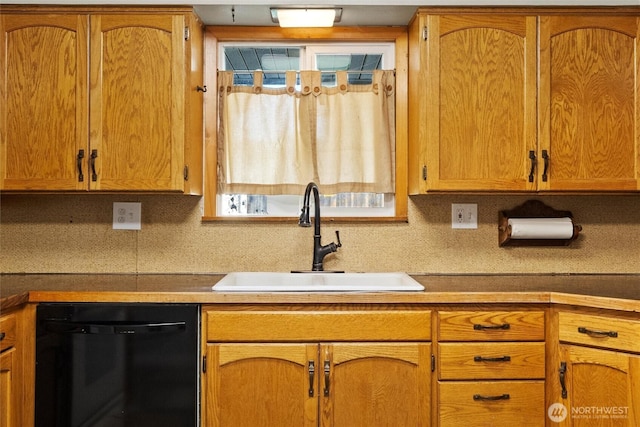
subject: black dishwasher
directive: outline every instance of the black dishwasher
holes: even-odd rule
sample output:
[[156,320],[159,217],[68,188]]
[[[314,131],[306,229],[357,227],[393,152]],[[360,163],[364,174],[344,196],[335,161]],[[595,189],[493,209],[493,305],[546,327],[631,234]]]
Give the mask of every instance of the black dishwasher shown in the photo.
[[36,335],[36,382],[35,427],[195,427],[199,425],[199,322],[199,306],[190,304],[156,304],[48,303],[38,305]]

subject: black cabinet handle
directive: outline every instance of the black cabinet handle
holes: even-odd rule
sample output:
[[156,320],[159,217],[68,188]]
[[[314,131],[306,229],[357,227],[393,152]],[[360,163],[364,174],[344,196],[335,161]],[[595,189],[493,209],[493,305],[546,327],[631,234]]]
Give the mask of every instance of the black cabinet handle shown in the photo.
[[511,361],[511,360],[510,356],[494,357],[489,357],[475,356],[474,358],[474,362],[507,362]]
[[543,182],[547,182],[548,178],[548,174],[549,162],[550,158],[547,150],[542,150],[542,157],[544,160],[544,168],[542,176],[542,180]]
[[531,161],[531,166],[529,175],[528,179],[529,183],[534,181],[534,175],[536,164],[536,156],[534,151],[529,151],[529,158]]
[[309,397],[313,397],[314,395],[314,387],[315,367],[315,362],[313,361],[309,361],[308,363],[309,383],[309,388],[308,393]]
[[474,324],[473,327],[474,330],[506,330],[510,329],[510,324],[506,323],[499,325],[488,325]]
[[493,396],[485,396],[478,394],[474,394],[473,396],[473,400],[478,401],[491,401],[506,400],[510,399],[510,395],[505,393],[505,394]]
[[617,338],[618,336],[618,332],[614,331],[596,330],[589,329],[585,327],[578,327],[578,332],[580,333],[598,337],[606,337]]
[[4,340],[6,336],[6,334],[7,333],[3,332],[1,333],[0,334],[0,341]]
[[84,159],[85,153],[84,149],[80,149],[78,152],[76,161],[77,159],[78,178],[78,182],[84,182],[84,177],[82,167],[82,160]]
[[324,362],[324,376],[325,386],[323,391],[324,395],[325,396],[329,396],[330,390],[330,360],[329,362],[328,360]]
[[95,160],[98,156],[98,152],[95,148],[91,153],[91,163],[92,177],[92,181],[97,181],[98,177],[96,172],[95,161]]
[[562,390],[561,392],[562,398],[567,398],[568,394],[566,386],[566,375],[567,367],[566,362],[562,362],[560,363],[559,374],[559,378]]

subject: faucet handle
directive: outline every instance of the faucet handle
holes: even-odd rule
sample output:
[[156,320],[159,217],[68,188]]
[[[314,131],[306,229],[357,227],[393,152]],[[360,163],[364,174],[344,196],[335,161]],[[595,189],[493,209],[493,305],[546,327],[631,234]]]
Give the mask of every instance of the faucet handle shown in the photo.
[[336,248],[337,246],[338,248],[342,246],[340,239],[339,232],[338,230],[335,231],[337,240]]

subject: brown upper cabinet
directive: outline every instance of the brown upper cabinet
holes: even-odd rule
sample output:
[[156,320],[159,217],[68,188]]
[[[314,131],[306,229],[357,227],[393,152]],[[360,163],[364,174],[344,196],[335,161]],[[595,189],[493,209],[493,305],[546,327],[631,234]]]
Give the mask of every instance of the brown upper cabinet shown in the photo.
[[535,150],[536,68],[536,16],[475,15],[469,14],[431,15],[420,13],[410,27],[410,87],[415,88],[410,93],[410,150],[416,154],[410,156],[410,193],[422,193],[434,190],[454,191],[501,190],[533,190],[536,184],[528,180],[530,169],[529,152]]
[[640,190],[640,9],[635,16],[540,16],[539,159],[543,162],[538,185],[540,190]]
[[531,9],[505,11],[467,8],[456,13],[456,9],[438,10],[421,9],[410,24],[409,113],[409,193],[414,194],[443,191],[527,192],[534,191],[635,191],[640,190],[640,93],[640,9],[620,9],[617,15],[610,11],[563,9],[559,10]]
[[2,157],[0,163],[1,189],[23,191],[163,191],[202,194],[202,95],[196,91],[202,80],[202,52],[203,28],[196,16],[186,10],[143,13],[130,9],[119,11],[101,9],[84,13],[3,13],[1,37],[2,94]]

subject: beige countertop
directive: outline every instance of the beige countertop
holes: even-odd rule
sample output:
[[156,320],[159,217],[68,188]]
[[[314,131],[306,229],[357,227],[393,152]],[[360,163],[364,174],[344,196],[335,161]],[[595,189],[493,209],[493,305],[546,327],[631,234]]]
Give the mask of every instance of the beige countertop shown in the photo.
[[164,302],[214,304],[342,304],[472,304],[489,303],[512,304],[522,303],[561,304],[636,312],[640,313],[640,275],[559,274],[553,275],[413,275],[425,288],[425,292],[392,292],[370,293],[359,292],[251,293],[223,293],[210,291],[212,287],[224,274],[0,274],[0,311],[28,302]]

